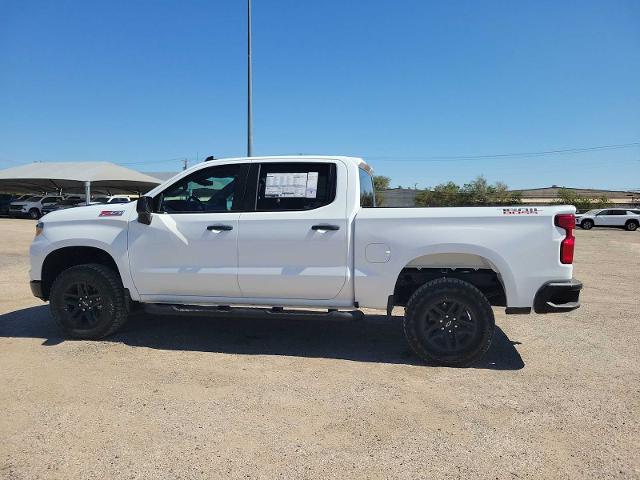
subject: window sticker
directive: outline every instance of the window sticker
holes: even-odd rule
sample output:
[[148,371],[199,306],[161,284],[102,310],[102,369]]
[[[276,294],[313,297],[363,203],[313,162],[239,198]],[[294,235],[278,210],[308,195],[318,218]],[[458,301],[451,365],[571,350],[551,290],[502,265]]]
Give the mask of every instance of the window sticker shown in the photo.
[[318,172],[305,172],[301,173],[267,173],[265,189],[265,198],[316,198],[317,192]]
[[305,198],[316,198],[317,194],[318,172],[309,172],[306,184],[306,189]]

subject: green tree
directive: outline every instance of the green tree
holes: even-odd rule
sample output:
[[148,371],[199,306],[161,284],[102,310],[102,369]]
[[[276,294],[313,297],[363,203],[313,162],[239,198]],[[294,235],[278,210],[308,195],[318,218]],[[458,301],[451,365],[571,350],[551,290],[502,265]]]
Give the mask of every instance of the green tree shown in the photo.
[[375,193],[376,201],[376,205],[379,206],[383,205],[384,200],[384,196],[383,191],[388,189],[390,184],[391,179],[386,176],[373,176],[373,182]]
[[373,178],[373,182],[375,190],[385,190],[389,188],[390,183],[391,179],[389,177],[385,176],[374,176]]
[[457,206],[461,204],[462,198],[462,192],[460,187],[452,181],[446,182],[448,183],[436,185],[433,189],[420,191],[416,194],[414,202],[416,206],[423,207],[429,206],[436,207]]
[[420,191],[416,196],[415,202],[415,206],[471,206],[504,205],[521,204],[521,194],[518,192],[511,192],[506,184],[502,182],[497,182],[492,185],[482,175],[470,182],[465,184],[461,187],[450,181],[446,183],[437,185],[433,189]]
[[[571,205],[575,206],[577,210],[581,211],[585,211],[593,208],[594,204],[591,199],[579,195],[574,191],[570,189],[564,188],[560,188],[558,192],[558,200],[554,201],[553,204],[564,205]],[[604,200],[608,203],[608,199],[604,199]]]

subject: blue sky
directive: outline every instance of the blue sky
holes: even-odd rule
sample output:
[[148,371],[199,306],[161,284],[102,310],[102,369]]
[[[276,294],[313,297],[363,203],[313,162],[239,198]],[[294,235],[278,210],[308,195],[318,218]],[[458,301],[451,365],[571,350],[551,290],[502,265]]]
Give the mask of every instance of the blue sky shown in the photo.
[[[441,160],[433,157],[477,156],[623,144],[640,142],[640,1],[384,1],[380,0],[344,1],[254,0],[254,151],[256,155],[314,153],[364,156],[378,173],[392,177],[392,184],[430,186],[450,179],[462,183],[480,174],[516,188],[555,185],[640,189],[640,146],[555,155]],[[246,2],[241,0],[163,1],[59,1],[0,0],[0,168],[33,161],[108,160],[150,172],[179,170],[179,158],[244,156],[246,141]]]

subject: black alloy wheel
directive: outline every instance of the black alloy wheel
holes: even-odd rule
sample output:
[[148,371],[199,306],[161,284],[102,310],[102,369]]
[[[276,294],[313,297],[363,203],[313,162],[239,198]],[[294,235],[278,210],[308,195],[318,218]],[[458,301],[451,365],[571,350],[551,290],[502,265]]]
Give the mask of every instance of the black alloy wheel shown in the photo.
[[477,342],[478,332],[478,324],[473,317],[471,307],[463,302],[438,298],[426,307],[426,312],[421,322],[421,333],[428,350],[440,355],[446,356],[457,355],[463,352],[471,345]]
[[119,275],[109,267],[98,264],[85,264],[72,267],[60,273],[53,283],[50,294],[50,310],[53,318],[66,335],[72,338],[87,339],[98,339],[109,335],[119,329],[128,320],[129,306]]
[[113,306],[108,297],[105,300],[97,287],[87,281],[79,281],[68,284],[63,296],[65,314],[62,320],[67,324],[69,329],[80,330],[92,329],[101,322],[106,315],[110,315],[113,310]]
[[444,277],[429,282],[416,290],[408,302],[405,310],[404,329],[408,343],[419,356],[429,363],[457,367],[466,366],[476,361],[484,355],[490,346],[495,326],[493,311],[484,294],[471,284],[462,280]]

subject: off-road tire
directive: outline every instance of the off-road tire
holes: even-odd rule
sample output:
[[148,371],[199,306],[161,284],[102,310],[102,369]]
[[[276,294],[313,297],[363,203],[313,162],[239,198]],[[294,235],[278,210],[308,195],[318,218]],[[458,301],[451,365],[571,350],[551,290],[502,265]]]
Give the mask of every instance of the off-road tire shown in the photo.
[[587,220],[583,220],[580,224],[580,227],[583,229],[588,230],[592,229],[594,225],[594,223],[592,220],[586,219]]
[[[100,264],[85,264],[68,268],[58,275],[52,285],[50,292],[50,311],[54,320],[67,337],[79,339],[89,339],[93,340],[103,338],[115,332],[125,324],[128,318],[129,306],[121,280],[118,274],[108,267]],[[75,296],[69,293],[74,291],[74,286],[83,284],[93,294],[82,298],[99,299],[100,303],[99,309],[97,300],[92,307],[94,324],[89,319],[84,326],[81,321],[73,319],[72,315],[80,314],[84,319],[85,310],[79,310],[82,301],[68,300]]]
[[636,231],[638,228],[638,222],[633,220],[629,220],[631,221],[627,221],[625,225],[625,229],[628,231]]
[[[480,359],[490,347],[495,327],[495,320],[491,306],[484,294],[473,285],[462,280],[450,278],[440,278],[427,283],[415,291],[406,305],[404,321],[404,332],[409,345],[420,358],[431,364],[455,367],[462,367],[470,365]],[[460,317],[454,322],[444,318],[442,323],[431,314],[434,308],[441,310],[443,305],[463,305],[465,321],[463,326]],[[434,347],[435,335],[442,335],[443,344],[448,344],[453,331],[454,343],[458,344],[458,337],[469,343],[466,347],[444,353],[440,348]],[[471,328],[475,329],[473,335],[466,333]],[[463,328],[456,330],[455,324]],[[462,337],[455,333],[461,331]]]

